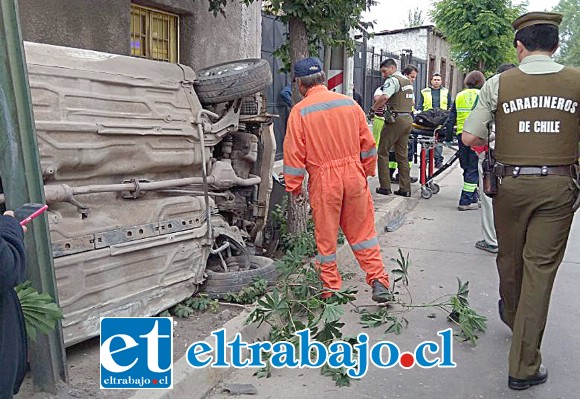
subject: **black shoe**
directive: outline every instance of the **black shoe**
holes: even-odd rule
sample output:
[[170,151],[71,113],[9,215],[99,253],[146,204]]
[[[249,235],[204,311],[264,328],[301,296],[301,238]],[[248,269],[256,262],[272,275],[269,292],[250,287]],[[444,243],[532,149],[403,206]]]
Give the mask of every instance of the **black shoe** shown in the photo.
[[411,197],[411,193],[410,192],[400,191],[402,190],[397,190],[393,193],[396,195],[402,196],[405,197]]
[[508,378],[508,384],[509,388],[516,390],[524,390],[529,388],[532,386],[539,385],[545,383],[548,379],[548,371],[546,367],[541,364],[537,373],[531,377],[524,379],[519,379],[511,377]]
[[393,296],[391,292],[378,280],[374,280],[372,284],[372,300],[379,303],[385,303],[393,300]]
[[377,187],[379,188],[376,189],[376,193],[384,195],[391,195],[392,193],[393,192],[389,189]]
[[440,169],[443,165],[443,163],[435,163],[434,167],[437,169]]
[[512,330],[512,328],[508,323],[505,318],[505,304],[502,298],[498,302],[498,311],[501,321]]
[[[391,178],[391,183],[397,184],[399,183],[398,178],[398,174]],[[418,178],[414,177],[410,177],[410,181],[411,183],[415,183],[418,182]]]

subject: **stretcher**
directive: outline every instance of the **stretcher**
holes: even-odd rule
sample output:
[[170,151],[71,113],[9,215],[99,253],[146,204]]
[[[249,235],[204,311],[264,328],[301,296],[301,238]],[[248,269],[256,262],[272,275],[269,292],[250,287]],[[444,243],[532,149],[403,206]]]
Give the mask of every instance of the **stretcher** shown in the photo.
[[435,172],[434,163],[435,148],[439,140],[439,134],[443,126],[441,125],[435,128],[431,128],[415,124],[413,124],[412,136],[416,150],[419,144],[422,148],[418,156],[415,150],[415,156],[414,163],[417,163],[417,155],[420,159],[420,174],[419,181],[421,185],[421,196],[425,199],[429,199],[435,194],[439,194],[440,186],[434,180],[453,165],[453,163],[459,159],[459,152],[458,148],[450,144],[445,144],[447,147],[456,150],[450,159],[446,162]]

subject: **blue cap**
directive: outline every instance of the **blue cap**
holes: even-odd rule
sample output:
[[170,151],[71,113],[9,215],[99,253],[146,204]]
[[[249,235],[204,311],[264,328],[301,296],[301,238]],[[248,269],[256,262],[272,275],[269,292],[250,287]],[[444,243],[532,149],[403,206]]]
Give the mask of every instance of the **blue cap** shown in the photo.
[[317,58],[309,57],[311,58],[300,59],[294,66],[294,76],[297,78],[303,77],[315,74],[321,72],[323,69],[321,61]]

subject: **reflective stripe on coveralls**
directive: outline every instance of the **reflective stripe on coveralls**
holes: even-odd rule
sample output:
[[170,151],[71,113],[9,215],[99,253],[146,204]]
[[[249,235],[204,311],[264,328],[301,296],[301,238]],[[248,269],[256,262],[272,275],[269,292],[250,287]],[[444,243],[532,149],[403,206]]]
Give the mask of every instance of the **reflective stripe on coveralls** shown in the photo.
[[378,237],[373,237],[372,239],[368,240],[355,244],[351,244],[351,248],[353,251],[358,251],[371,248],[380,244],[377,238]]
[[320,255],[320,254],[316,256],[316,260],[320,263],[322,264],[327,263],[335,262],[337,258],[336,259],[336,254],[326,255]]
[[341,94],[329,91],[325,86],[319,85],[308,90],[305,98],[292,109],[284,142],[284,165],[291,173],[285,176],[286,190],[296,194],[300,192],[304,176],[296,172],[306,168],[309,175],[309,194],[315,228],[315,237],[318,250],[316,265],[320,272],[324,288],[338,291],[343,283],[336,264],[336,252],[339,226],[344,233],[348,242],[357,249],[355,255],[361,267],[366,273],[366,280],[369,285],[376,279],[388,288],[389,280],[382,261],[374,224],[374,207],[366,176],[374,176],[376,167],[376,145],[368,126],[364,112],[352,99]]
[[304,176],[306,171],[304,168],[297,168],[286,165],[283,165],[283,171],[284,175],[300,176]]
[[303,108],[300,112],[300,116],[305,116],[313,112],[329,110],[334,108],[346,106],[352,106],[353,101],[349,99],[340,99],[331,101],[324,103],[314,104],[310,106]]
[[377,149],[376,148],[372,148],[371,150],[363,152],[361,152],[361,160],[372,157],[376,157],[377,153]]

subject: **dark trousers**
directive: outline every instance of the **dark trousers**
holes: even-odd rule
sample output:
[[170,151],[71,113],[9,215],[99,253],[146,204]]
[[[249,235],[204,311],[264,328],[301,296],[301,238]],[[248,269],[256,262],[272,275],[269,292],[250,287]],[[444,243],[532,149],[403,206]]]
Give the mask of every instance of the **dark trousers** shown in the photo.
[[435,147],[434,159],[435,165],[439,165],[443,163],[444,158],[442,154],[443,154],[443,147],[441,143],[437,143]]
[[571,178],[562,176],[520,176],[516,178],[508,176],[503,178],[493,202],[494,215],[499,249],[496,261],[500,280],[500,295],[505,304],[504,314],[507,323],[512,327],[513,333],[509,359],[509,375],[516,378],[528,378],[537,372],[542,361],[540,349],[546,322],[553,283],[559,266],[563,258],[573,218],[572,206],[578,194],[575,186]]
[[410,168],[408,162],[408,139],[412,129],[412,116],[401,115],[397,117],[394,124],[385,124],[381,133],[377,155],[378,155],[378,170],[380,187],[386,189],[391,189],[390,173],[388,163],[390,147],[394,147],[399,174],[399,186],[401,191],[407,192],[411,192],[410,173]]
[[459,203],[459,205],[468,205],[473,203],[477,203],[479,199],[477,189],[479,180],[478,163],[478,157],[471,147],[464,144],[461,139],[461,134],[458,135],[459,151],[459,157],[460,165],[463,170],[464,184]]
[[[391,172],[393,172],[397,169],[397,165],[395,153],[394,149],[389,150],[389,167],[391,170]],[[408,155],[409,165],[411,166],[414,156],[415,153],[414,142],[410,140],[408,144]]]
[[443,154],[443,147],[441,143],[436,143],[434,147],[434,149],[428,149],[426,154],[428,159],[430,156],[430,151],[434,151],[434,164],[438,167],[439,167],[443,164],[444,158],[442,154]]

